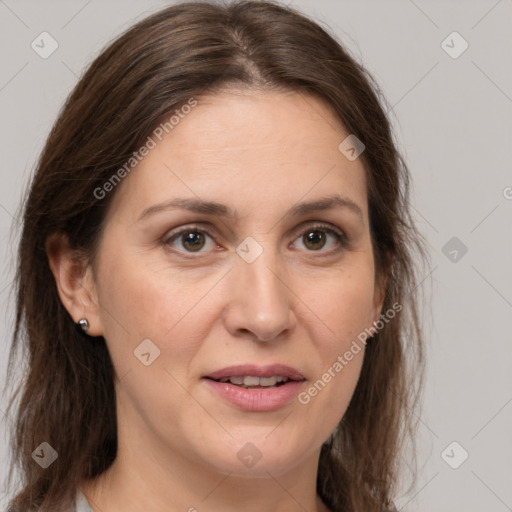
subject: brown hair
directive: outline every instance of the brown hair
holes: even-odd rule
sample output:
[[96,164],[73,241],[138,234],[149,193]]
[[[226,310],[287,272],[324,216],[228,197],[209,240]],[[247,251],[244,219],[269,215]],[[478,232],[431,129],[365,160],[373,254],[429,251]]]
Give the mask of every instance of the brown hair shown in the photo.
[[[104,50],[89,67],[68,98],[45,144],[23,210],[23,223],[15,281],[16,317],[7,378],[11,379],[20,345],[28,367],[11,398],[8,413],[16,402],[17,413],[12,434],[12,456],[22,478],[21,488],[9,505],[15,510],[63,510],[71,504],[79,482],[102,474],[116,458],[117,425],[112,363],[103,337],[92,340],[79,331],[59,298],[44,244],[51,233],[65,233],[72,247],[82,252],[87,261],[93,262],[105,215],[115,191],[98,200],[94,191],[108,180],[146,140],[156,126],[190,98],[212,93],[228,85],[280,90],[292,90],[326,100],[349,134],[354,134],[367,146],[361,156],[367,175],[369,217],[377,276],[388,275],[383,312],[397,303],[403,306],[402,312],[384,326],[367,345],[362,372],[351,403],[335,433],[322,445],[316,491],[332,511],[381,511],[390,506],[397,485],[402,442],[414,427],[412,410],[417,401],[423,358],[418,301],[418,264],[424,255],[423,240],[414,226],[408,205],[409,173],[397,150],[383,106],[385,102],[371,75],[323,28],[293,9],[268,1],[246,1],[230,3],[188,2],[170,6],[136,24]],[[58,462],[43,470],[32,459],[32,451],[45,440],[58,452]]]

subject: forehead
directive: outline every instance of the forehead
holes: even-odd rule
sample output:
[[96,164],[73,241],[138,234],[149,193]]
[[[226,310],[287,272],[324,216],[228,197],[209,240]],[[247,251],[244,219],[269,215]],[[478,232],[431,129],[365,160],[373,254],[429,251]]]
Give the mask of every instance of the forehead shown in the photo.
[[251,207],[277,210],[282,205],[287,207],[303,198],[312,199],[334,193],[350,197],[358,203],[366,217],[366,188],[365,171],[361,158],[350,162],[337,148],[348,134],[326,102],[305,94],[291,91],[282,92],[227,90],[213,95],[196,98],[196,106],[175,119],[173,126],[157,138],[153,134],[154,146],[117,189],[112,208],[123,210],[133,217],[152,204],[178,197],[188,196],[230,204],[244,215]]

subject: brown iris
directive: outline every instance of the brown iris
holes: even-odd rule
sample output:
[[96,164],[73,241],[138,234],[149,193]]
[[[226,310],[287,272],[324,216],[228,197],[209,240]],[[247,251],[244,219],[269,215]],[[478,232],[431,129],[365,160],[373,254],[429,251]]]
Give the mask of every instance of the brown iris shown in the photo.
[[193,231],[191,232],[187,232],[182,235],[182,239],[183,247],[190,251],[198,251],[204,247],[205,243],[205,237],[203,233]]
[[306,232],[303,236],[303,241],[305,246],[310,249],[314,250],[318,250],[324,247],[326,240],[326,235],[323,231],[317,230],[313,230]]

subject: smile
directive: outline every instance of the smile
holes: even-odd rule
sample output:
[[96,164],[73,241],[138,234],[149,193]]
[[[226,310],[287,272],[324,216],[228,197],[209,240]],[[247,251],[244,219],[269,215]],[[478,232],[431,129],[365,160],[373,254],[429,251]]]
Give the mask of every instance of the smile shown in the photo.
[[219,382],[224,383],[229,382],[234,385],[245,388],[272,387],[276,386],[277,387],[290,380],[289,378],[281,375],[278,375],[270,377],[244,376],[235,376],[225,377],[218,380]]
[[202,379],[217,399],[219,398],[241,410],[256,412],[265,412],[277,410],[288,404],[299,392],[306,380],[299,370],[285,365],[275,364],[276,365],[262,366],[246,365],[229,367],[209,373]]

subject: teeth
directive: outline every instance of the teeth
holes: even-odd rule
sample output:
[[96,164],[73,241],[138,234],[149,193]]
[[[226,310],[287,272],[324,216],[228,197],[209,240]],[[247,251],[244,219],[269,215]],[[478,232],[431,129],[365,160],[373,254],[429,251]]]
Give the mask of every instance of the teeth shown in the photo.
[[248,387],[261,386],[274,386],[278,383],[283,383],[289,381],[290,379],[286,377],[282,376],[274,375],[276,376],[267,377],[245,376],[235,376],[227,377],[219,379],[220,382],[225,383],[230,382],[235,385]]
[[262,386],[274,386],[277,382],[277,376],[273,376],[271,377],[261,378],[259,379],[261,387]]
[[[243,384],[246,386],[259,386],[260,384],[260,379],[259,377],[245,376],[247,377],[243,377]],[[233,383],[237,383],[238,382],[233,382],[233,378],[232,381]]]

